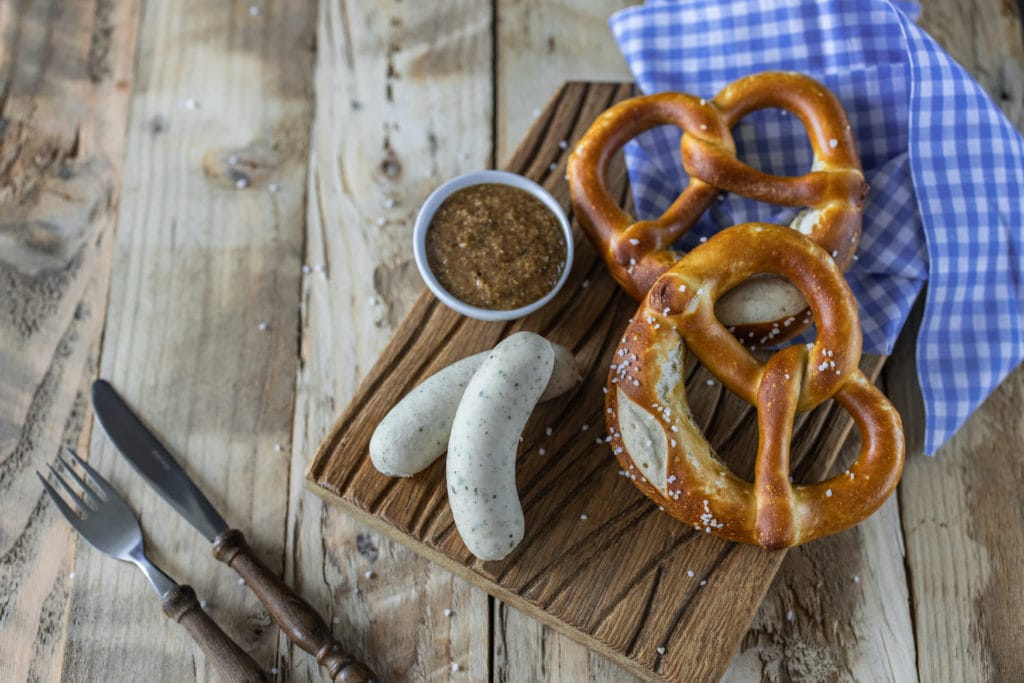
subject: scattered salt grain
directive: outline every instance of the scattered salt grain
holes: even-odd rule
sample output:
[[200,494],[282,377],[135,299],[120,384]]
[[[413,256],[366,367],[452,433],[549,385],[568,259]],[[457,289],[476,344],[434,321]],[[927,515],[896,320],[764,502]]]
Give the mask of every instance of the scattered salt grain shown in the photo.
[[235,182],[235,187],[238,189],[245,189],[248,185],[248,180],[244,177],[239,177]]
[[838,145],[838,140],[836,139],[831,139],[830,138],[829,143],[830,148],[836,148]]
[[278,192],[280,189],[280,185],[276,183],[270,183],[267,187],[267,191],[274,193]]
[[310,266],[308,264],[304,264],[302,267],[302,271],[304,274],[308,274],[312,270]]
[[199,606],[204,609],[207,607],[207,601],[205,600],[200,600],[199,602]]
[[443,611],[444,616],[447,617],[451,617],[453,613],[453,611],[449,608],[445,608]]
[[587,289],[590,285],[590,281],[588,280],[584,280],[581,285],[582,289]]
[[586,431],[589,429],[589,425],[587,424],[583,424],[581,428],[581,431]]
[[460,669],[460,664],[456,662],[452,662],[451,666],[451,670],[454,672],[458,672]]
[[336,616],[332,617],[332,623],[335,624],[339,624],[341,621],[340,617]]
[[831,497],[832,495],[832,491],[831,489],[827,489],[826,492],[826,497]]
[[860,578],[859,575],[854,575],[853,580],[855,583],[859,583],[860,582]]
[[249,8],[249,12],[250,16],[259,16],[260,14],[260,8],[257,6],[250,6]]
[[372,579],[375,578],[375,574],[372,570],[368,570],[364,573],[364,577],[368,579]]
[[694,577],[695,575],[694,571],[692,570],[688,570],[687,573],[688,577]]
[[194,98],[186,98],[184,105],[186,109],[193,110],[198,110],[200,107],[199,101]]
[[546,449],[544,448],[539,448],[538,451],[539,455],[543,456],[544,455],[546,454]]
[[793,621],[795,615],[794,614],[793,610],[789,610],[788,612],[787,610],[786,617],[787,621]]
[[565,150],[568,146],[568,142],[565,140],[563,140],[559,142],[559,148]]
[[656,648],[657,653],[660,655],[664,655],[666,651],[665,647],[660,646]]
[[245,585],[245,581],[244,578],[239,578],[238,581],[238,585]]
[[265,322],[259,322],[258,325],[258,330],[263,331],[267,330],[268,326],[269,325]]
[[283,448],[281,443],[275,443],[274,448],[275,452],[282,452]]
[[584,513],[580,515],[580,519],[585,521],[588,519],[588,515]]

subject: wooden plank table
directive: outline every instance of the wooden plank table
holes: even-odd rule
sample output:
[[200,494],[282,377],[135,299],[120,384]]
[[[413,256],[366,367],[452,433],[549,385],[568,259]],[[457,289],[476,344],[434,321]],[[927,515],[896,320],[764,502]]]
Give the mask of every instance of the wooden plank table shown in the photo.
[[[421,287],[406,244],[417,205],[441,180],[464,171],[504,163],[547,97],[565,80],[628,78],[605,21],[622,0],[452,1],[423,3],[323,0],[319,3],[102,0],[9,0],[0,4],[0,514],[0,680],[212,680],[212,669],[181,629],[165,620],[142,576],[83,545],[43,497],[34,476],[62,444],[78,445],[139,511],[155,559],[207,599],[214,618],[280,680],[320,680],[310,658],[283,639],[257,601],[210,555],[207,544],[150,492],[93,428],[85,391],[93,376],[107,376],[142,410],[229,519],[246,531],[257,552],[333,622],[335,633],[389,680],[624,681],[631,675],[355,522],[303,489],[302,476],[309,458]],[[726,680],[1020,680],[1024,675],[1024,594],[1018,569],[1024,561],[1024,370],[1018,368],[934,460],[911,456],[897,497],[861,527],[789,553],[727,676]],[[1002,0],[928,0],[920,22],[975,75],[1018,126],[1024,126],[1024,49],[1018,8]],[[891,360],[886,384],[893,395],[906,394],[909,344]],[[921,423],[913,405],[903,408],[909,426]]]

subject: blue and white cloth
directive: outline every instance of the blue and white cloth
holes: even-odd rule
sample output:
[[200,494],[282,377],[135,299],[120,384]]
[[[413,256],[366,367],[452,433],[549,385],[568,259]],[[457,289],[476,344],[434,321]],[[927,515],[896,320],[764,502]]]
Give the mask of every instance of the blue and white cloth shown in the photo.
[[[924,315],[917,344],[917,370],[926,412],[925,453],[934,454],[1024,356],[1024,140],[982,89],[928,34],[912,23],[919,10],[916,3],[878,0],[650,0],[644,5],[625,9],[612,16],[610,25],[642,92],[682,91],[710,98],[731,81],[761,70],[790,70],[806,73],[827,85],[842,101],[854,130],[870,191],[865,207],[862,241],[847,277],[860,306],[865,352],[889,354],[916,298],[927,281]],[[627,145],[626,158],[638,214],[642,219],[659,216],[688,182],[679,157],[679,130],[662,127],[649,131]],[[733,130],[739,157],[761,171],[798,176],[810,169],[812,154],[803,125],[793,116],[775,109],[752,113]],[[725,226],[756,220],[788,224],[797,211],[727,195],[681,240],[684,250]]]

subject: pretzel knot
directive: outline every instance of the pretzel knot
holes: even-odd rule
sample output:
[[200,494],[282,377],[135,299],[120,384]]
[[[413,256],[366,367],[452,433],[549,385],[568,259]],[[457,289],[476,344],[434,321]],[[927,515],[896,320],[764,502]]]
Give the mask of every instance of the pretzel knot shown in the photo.
[[[576,146],[567,166],[574,212],[586,234],[599,249],[616,281],[634,298],[640,301],[656,280],[682,256],[670,247],[692,226],[720,192],[729,191],[760,201],[804,208],[790,226],[814,240],[845,270],[851,261],[859,239],[863,199],[867,190],[851,130],[841,105],[831,92],[808,76],[786,72],[766,72],[739,79],[708,101],[687,94],[665,93],[625,100],[602,113]],[[682,128],[681,155],[690,183],[658,219],[639,222],[619,208],[609,193],[606,177],[611,158],[626,142],[648,129],[667,124]],[[770,107],[786,109],[806,126],[814,156],[813,168],[801,177],[784,177],[761,172],[738,160],[730,129],[747,113]],[[803,329],[805,302],[796,290],[778,278],[757,277],[724,296],[718,310],[721,319],[743,337],[752,332],[757,341],[777,343]],[[773,325],[790,319],[789,327]]]
[[[678,262],[655,283],[628,327],[614,358],[607,397],[607,421],[614,453],[636,485],[672,515],[702,531],[733,540],[775,549],[792,546],[843,530],[873,513],[895,489],[904,463],[904,442],[900,418],[894,408],[860,371],[861,335],[855,300],[836,263],[827,252],[805,236],[782,225],[748,223],[725,229]],[[792,281],[807,300],[820,331],[814,343],[787,347],[762,364],[716,318],[715,305],[721,296],[755,273],[770,273]],[[684,383],[684,357],[688,348],[726,387],[757,408],[759,440],[753,484],[739,479],[718,459],[689,412]],[[850,413],[862,436],[860,455],[845,473],[806,487],[789,482],[791,430],[796,413],[812,409],[831,397]]]

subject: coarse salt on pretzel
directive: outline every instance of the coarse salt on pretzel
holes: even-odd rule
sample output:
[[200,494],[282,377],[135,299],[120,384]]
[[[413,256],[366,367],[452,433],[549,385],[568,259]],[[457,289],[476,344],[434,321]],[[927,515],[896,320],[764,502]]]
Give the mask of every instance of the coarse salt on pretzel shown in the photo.
[[[862,206],[867,188],[846,114],[832,92],[808,76],[786,72],[765,72],[745,77],[724,88],[714,99],[706,100],[680,93],[665,93],[633,98],[617,104],[599,116],[574,149],[567,168],[574,212],[586,234],[601,252],[614,278],[633,297],[640,301],[656,280],[682,256],[670,248],[697,220],[721,191],[733,192],[756,200],[804,208],[790,226],[812,238],[844,269],[849,265],[859,240]],[[639,222],[619,208],[609,193],[606,178],[610,160],[625,143],[648,129],[667,124],[682,128],[681,154],[690,183],[658,219]],[[782,108],[796,115],[807,129],[815,160],[808,174],[796,177],[770,176],[738,160],[730,129],[745,115],[762,108]],[[782,341],[805,327],[805,301],[794,288],[780,278],[757,276],[725,296],[719,304],[718,316],[739,335],[762,344]]]
[[[825,250],[800,233],[779,225],[749,223],[728,228],[688,254],[655,282],[631,322],[614,357],[607,398],[607,424],[614,453],[636,486],[673,516],[703,532],[772,549],[800,544],[848,528],[876,510],[895,489],[904,463],[904,442],[900,418],[894,408],[860,371],[861,335],[855,300],[836,263]],[[803,294],[818,324],[818,336],[814,343],[783,348],[762,365],[716,318],[715,306],[720,297],[755,273],[769,273],[790,280]],[[684,381],[684,359],[688,348],[725,386],[758,409],[759,442],[753,484],[738,478],[718,459],[689,412]],[[794,415],[815,407],[832,397],[851,414],[863,438],[860,454],[846,472],[823,482],[806,486],[790,484],[790,445]]]

